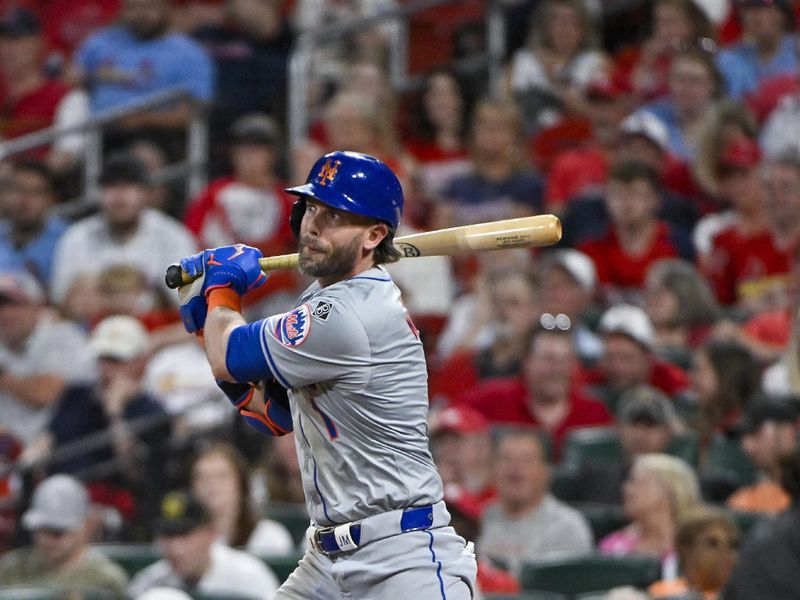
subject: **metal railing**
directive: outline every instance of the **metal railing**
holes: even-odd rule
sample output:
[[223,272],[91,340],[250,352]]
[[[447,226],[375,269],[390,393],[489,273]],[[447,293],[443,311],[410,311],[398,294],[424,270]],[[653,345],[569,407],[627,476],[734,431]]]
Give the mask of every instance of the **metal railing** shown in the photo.
[[[314,53],[318,48],[368,28],[393,20],[399,22],[389,38],[389,77],[394,88],[403,90],[408,87],[408,59],[407,44],[408,40],[407,23],[409,17],[420,12],[446,4],[460,4],[466,0],[415,0],[402,6],[350,21],[332,25],[322,30],[303,33],[296,41],[289,60],[289,84],[287,110],[287,135],[290,149],[306,136],[309,124],[309,113],[308,98]],[[489,88],[493,94],[500,90],[501,66],[505,51],[505,25],[500,2],[487,0],[486,36]]]
[[208,127],[205,112],[183,88],[175,87],[153,93],[102,112],[74,125],[66,127],[53,126],[0,144],[0,161],[52,143],[60,137],[73,134],[84,134],[83,153],[83,200],[90,203],[97,199],[98,185],[103,159],[103,129],[126,117],[164,106],[177,101],[190,101],[192,114],[188,127],[186,159],[166,167],[154,175],[155,183],[186,177],[186,198],[191,198],[200,192],[206,184],[206,171],[208,151]]

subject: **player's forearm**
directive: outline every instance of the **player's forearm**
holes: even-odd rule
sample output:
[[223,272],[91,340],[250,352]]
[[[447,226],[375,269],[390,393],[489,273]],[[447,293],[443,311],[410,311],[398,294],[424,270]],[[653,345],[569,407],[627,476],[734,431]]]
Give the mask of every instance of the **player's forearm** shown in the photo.
[[226,361],[228,343],[232,330],[246,323],[240,312],[237,299],[231,290],[227,289],[213,290],[209,296],[209,308],[204,331],[205,346],[208,360],[215,378],[227,381],[234,381],[227,368]]

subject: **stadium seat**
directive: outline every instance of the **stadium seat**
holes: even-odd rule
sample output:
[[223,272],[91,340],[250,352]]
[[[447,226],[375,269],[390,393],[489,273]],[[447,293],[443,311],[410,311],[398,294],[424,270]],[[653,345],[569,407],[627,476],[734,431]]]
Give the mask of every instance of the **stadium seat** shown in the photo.
[[294,570],[302,556],[303,555],[299,555],[287,556],[278,556],[260,557],[263,562],[272,569],[272,570],[282,584]]
[[104,543],[92,545],[94,548],[119,565],[125,570],[129,577],[133,577],[137,573],[146,567],[160,559],[160,555],[155,546],[150,544],[128,543]]
[[619,462],[622,457],[622,450],[616,429],[612,427],[582,427],[571,430],[566,437],[564,451],[564,462],[572,464],[579,465],[589,460],[600,461]]
[[583,593],[606,590],[619,586],[628,585],[636,587],[645,587],[658,579],[660,575],[660,561],[646,557],[618,557],[595,555],[585,556],[528,563],[523,565],[520,577],[520,582],[524,590],[546,590],[572,596]]
[[752,529],[760,523],[769,520],[771,516],[763,513],[740,511],[733,510],[729,512],[739,528],[741,537],[743,540],[749,534]]
[[304,504],[280,503],[272,503],[267,506],[264,512],[264,517],[275,520],[286,526],[292,536],[295,545],[299,548],[303,548],[305,543],[305,533],[310,524],[310,520]]
[[752,484],[756,478],[756,469],[744,451],[738,439],[729,437],[717,432],[712,438],[709,450],[708,468],[709,472],[727,473],[734,477],[740,486]]
[[621,506],[615,504],[611,504],[587,502],[572,503],[572,507],[580,511],[587,520],[591,528],[596,542],[611,533],[627,525],[629,521],[625,515]]

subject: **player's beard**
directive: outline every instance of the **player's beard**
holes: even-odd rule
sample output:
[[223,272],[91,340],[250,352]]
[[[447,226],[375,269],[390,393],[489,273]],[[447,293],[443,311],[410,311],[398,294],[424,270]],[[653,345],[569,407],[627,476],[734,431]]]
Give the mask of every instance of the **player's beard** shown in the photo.
[[348,245],[333,248],[326,254],[320,254],[317,258],[316,253],[309,255],[304,255],[303,250],[307,247],[315,247],[306,236],[300,238],[299,270],[305,275],[316,278],[344,278],[351,274],[362,247],[361,235],[356,235]]

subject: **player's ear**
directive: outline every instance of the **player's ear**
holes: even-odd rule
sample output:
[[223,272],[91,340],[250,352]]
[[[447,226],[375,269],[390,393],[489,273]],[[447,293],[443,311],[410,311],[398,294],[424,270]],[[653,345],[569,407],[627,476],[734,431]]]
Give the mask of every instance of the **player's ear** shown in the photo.
[[364,249],[368,251],[375,249],[388,234],[388,226],[382,222],[371,225],[368,229],[367,234],[364,239]]

